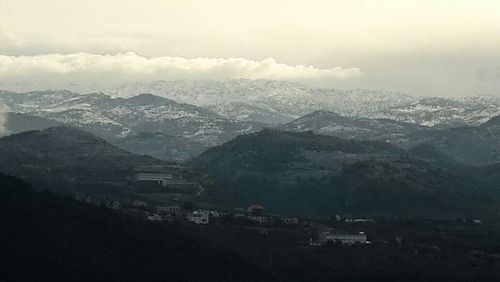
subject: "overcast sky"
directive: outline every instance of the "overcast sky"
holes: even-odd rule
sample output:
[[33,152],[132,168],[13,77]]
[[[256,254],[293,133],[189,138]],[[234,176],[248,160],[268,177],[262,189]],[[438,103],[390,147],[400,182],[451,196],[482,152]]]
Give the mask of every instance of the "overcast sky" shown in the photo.
[[288,0],[284,1],[270,0],[174,0],[0,0],[0,81],[45,79],[70,80],[89,80],[107,78],[111,81],[194,78],[262,78],[304,81],[313,84],[345,88],[374,88],[401,91],[416,95],[460,96],[481,94],[500,95],[500,0],[341,0]]

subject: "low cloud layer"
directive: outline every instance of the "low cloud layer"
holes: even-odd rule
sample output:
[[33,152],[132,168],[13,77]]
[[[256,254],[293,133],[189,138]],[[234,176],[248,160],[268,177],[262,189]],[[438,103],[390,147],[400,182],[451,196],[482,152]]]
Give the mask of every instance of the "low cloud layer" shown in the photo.
[[55,79],[87,80],[98,79],[104,79],[112,81],[131,80],[180,79],[227,79],[236,78],[290,80],[341,80],[359,76],[361,73],[359,68],[346,68],[336,67],[323,69],[302,65],[290,65],[279,63],[272,58],[256,61],[243,58],[231,58],[227,59],[215,58],[196,58],[190,59],[179,57],[161,57],[149,58],[140,56],[132,52],[113,55],[99,55],[86,53],[66,54],[55,54],[28,56],[12,56],[0,55],[0,80]]

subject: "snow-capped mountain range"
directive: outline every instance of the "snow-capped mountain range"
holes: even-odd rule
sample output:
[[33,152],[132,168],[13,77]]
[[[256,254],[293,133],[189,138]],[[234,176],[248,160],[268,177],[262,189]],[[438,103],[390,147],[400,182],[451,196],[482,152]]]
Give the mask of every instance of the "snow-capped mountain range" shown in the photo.
[[350,117],[345,117],[333,112],[321,111],[316,111],[286,124],[277,126],[277,129],[286,131],[301,132],[311,131],[317,134],[333,136],[349,139],[368,140],[389,142],[401,145],[406,144],[412,136],[422,134],[433,129],[429,127],[416,124],[406,123],[388,119],[377,119]]
[[[49,90],[20,93],[0,90],[0,103],[10,111],[84,128],[112,142],[135,152],[150,152],[152,147],[157,148],[153,156],[166,159],[188,158],[209,147],[223,143],[241,134],[257,131],[266,125],[294,131],[312,130],[317,133],[349,138],[369,139],[404,143],[410,134],[431,128],[448,128],[469,125],[478,125],[500,114],[500,97],[488,96],[476,96],[460,98],[417,97],[395,92],[375,90],[316,89],[296,83],[280,81],[238,79],[221,81],[161,81],[108,86],[89,84],[83,87],[72,84],[67,87],[71,89],[79,89],[83,91],[98,90],[102,91],[83,95],[67,90]],[[169,144],[168,149],[160,144]],[[50,88],[39,84],[39,88]]]
[[318,89],[291,82],[262,80],[246,80],[241,79],[225,81],[158,81],[150,83],[138,83],[121,85],[109,90],[115,96],[132,96],[141,93],[149,93],[171,99],[179,102],[191,104],[207,108],[227,118],[242,120],[249,120],[272,124],[286,123],[317,110],[332,111],[343,116],[371,118],[383,118],[429,126],[449,127],[467,125],[477,125],[488,120],[492,117],[500,114],[500,97],[488,96],[475,96],[460,98],[419,97],[388,91],[360,89],[353,90],[331,89]]
[[18,90],[35,89],[68,89],[78,93],[88,93],[101,92],[118,97],[130,97],[145,93],[149,93],[183,103],[202,107],[230,119],[271,124],[283,124],[318,110],[334,112],[346,117],[383,118],[429,126],[450,127],[469,125],[477,125],[488,120],[492,117],[500,114],[500,97],[492,96],[474,96],[459,98],[451,98],[420,96],[412,96],[398,92],[364,89],[345,90],[341,89],[319,89],[292,82],[282,81],[236,79],[234,80],[189,80],[142,82],[116,85],[93,83],[84,84],[70,83],[62,85],[41,84],[37,85],[13,84],[0,83],[0,89]]
[[[51,120],[85,129],[107,139],[112,142],[122,138],[137,138],[134,136],[146,132],[154,133],[159,132],[167,135],[178,140],[188,140],[197,144],[197,148],[202,147],[207,148],[229,140],[241,134],[257,131],[261,129],[262,125],[255,122],[234,120],[223,117],[209,110],[188,104],[178,103],[169,99],[148,94],[142,94],[128,98],[115,97],[101,93],[95,93],[83,95],[68,91],[40,91],[25,93],[17,93],[2,91],[0,95],[0,103],[7,107],[9,111],[26,114]],[[181,156],[189,156],[189,153],[181,152]],[[125,143],[121,139],[119,143]],[[144,145],[148,146],[146,140]]]

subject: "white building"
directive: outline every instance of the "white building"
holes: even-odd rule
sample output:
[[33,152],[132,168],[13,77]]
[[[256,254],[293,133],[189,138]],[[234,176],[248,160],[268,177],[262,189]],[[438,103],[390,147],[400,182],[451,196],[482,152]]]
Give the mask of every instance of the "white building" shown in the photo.
[[337,233],[333,234],[327,231],[328,232],[323,232],[319,233],[319,240],[317,240],[321,243],[332,242],[339,242],[343,244],[367,243],[367,238],[365,233],[364,232],[354,233]]
[[173,179],[173,175],[172,174],[158,173],[138,173],[136,177],[137,181],[142,181],[155,182],[163,186],[167,186]]
[[207,211],[195,210],[197,211],[193,211],[188,217],[188,221],[190,221],[196,224],[208,224],[209,222],[209,212]]

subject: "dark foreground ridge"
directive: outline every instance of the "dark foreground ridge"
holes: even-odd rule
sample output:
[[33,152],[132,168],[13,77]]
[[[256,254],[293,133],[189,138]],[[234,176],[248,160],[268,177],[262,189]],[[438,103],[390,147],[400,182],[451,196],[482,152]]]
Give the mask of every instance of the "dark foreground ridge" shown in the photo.
[[[381,219],[367,223],[345,222],[307,222],[293,226],[277,226],[246,223],[229,218],[203,226],[179,222],[150,222],[112,210],[91,206],[47,192],[33,192],[28,184],[18,179],[0,174],[0,252],[0,281],[455,281],[500,281],[500,246],[496,240],[500,234],[498,229],[463,222],[413,221],[388,221]],[[348,245],[329,243],[319,246],[309,245],[309,238],[318,231],[313,226],[321,226],[351,232],[365,231],[371,243]]]
[[18,179],[0,174],[0,212],[2,219],[0,223],[0,281],[273,281],[273,277],[254,265],[236,255],[221,249],[217,250],[200,244],[175,225],[162,225],[147,223],[138,218],[129,217],[112,211],[91,206],[46,192],[33,192],[29,184]]

